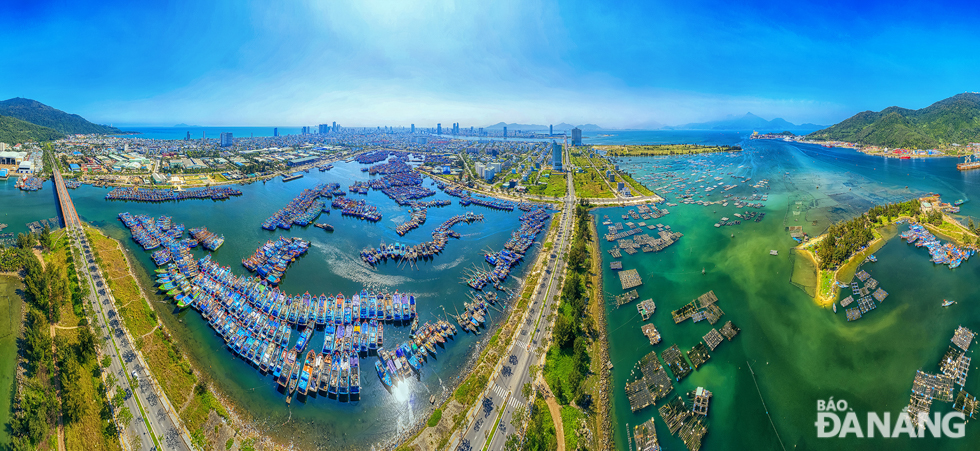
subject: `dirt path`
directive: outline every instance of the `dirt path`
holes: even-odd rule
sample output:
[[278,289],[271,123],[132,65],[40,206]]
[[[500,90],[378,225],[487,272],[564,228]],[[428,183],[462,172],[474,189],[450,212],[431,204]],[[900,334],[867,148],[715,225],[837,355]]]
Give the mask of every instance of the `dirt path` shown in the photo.
[[[58,451],[66,451],[63,418],[63,414],[59,410],[57,431],[58,437]],[[59,405],[61,405],[61,386],[58,366],[54,365],[53,383],[56,389],[56,395],[59,401]],[[55,343],[56,330],[57,326],[53,323],[50,327],[50,333],[52,340],[52,351],[53,355],[57,356],[57,353]]]
[[555,400],[554,396],[543,377],[539,376],[538,381],[539,385],[545,389],[542,395],[544,397],[556,429],[558,451],[565,451],[565,445],[562,419],[560,413],[560,407]]

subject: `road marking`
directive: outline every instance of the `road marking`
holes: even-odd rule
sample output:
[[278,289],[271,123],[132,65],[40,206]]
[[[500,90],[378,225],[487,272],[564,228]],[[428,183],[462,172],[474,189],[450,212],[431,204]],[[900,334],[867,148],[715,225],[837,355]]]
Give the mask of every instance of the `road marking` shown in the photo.
[[524,403],[516,398],[511,398],[508,404],[512,407],[516,409],[518,409],[525,405],[524,404]]

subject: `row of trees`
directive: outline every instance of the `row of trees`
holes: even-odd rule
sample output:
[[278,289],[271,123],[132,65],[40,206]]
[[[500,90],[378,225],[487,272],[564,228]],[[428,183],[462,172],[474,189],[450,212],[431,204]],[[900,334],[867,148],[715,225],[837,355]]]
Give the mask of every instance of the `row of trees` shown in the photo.
[[[820,263],[820,269],[824,270],[838,267],[845,262],[854,254],[869,244],[874,238],[872,230],[875,225],[881,223],[881,218],[889,219],[904,216],[918,217],[920,210],[920,204],[917,198],[909,201],[873,207],[866,213],[847,221],[840,222],[829,227],[826,236],[817,246],[815,251]],[[923,218],[927,222],[938,220],[939,225],[942,221],[941,213],[935,212]]]
[[[587,243],[590,239],[590,226],[589,211],[586,205],[577,205],[575,212],[576,231],[567,260],[567,273],[561,294],[562,304],[557,317],[553,331],[553,349],[549,351],[570,358],[572,365],[564,365],[563,370],[564,382],[551,384],[557,398],[565,405],[573,401],[580,407],[587,407],[590,399],[583,389],[582,383],[588,375],[590,361],[588,353],[589,337],[593,335],[595,330],[592,317],[586,314],[587,300],[585,289],[587,273],[589,268]],[[549,372],[555,369],[547,368]]]

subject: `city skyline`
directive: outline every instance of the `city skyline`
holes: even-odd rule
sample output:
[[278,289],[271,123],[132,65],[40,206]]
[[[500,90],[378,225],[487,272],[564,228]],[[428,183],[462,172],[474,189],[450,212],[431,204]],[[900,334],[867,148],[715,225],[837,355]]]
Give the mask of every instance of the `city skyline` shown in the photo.
[[626,6],[573,1],[505,2],[488,7],[478,2],[435,1],[396,5],[373,1],[287,4],[221,1],[205,5],[181,1],[148,6],[111,1],[56,4],[49,2],[17,4],[0,21],[0,33],[10,54],[0,69],[0,98],[28,97],[101,123],[168,126],[181,122],[212,126],[319,123],[324,117],[337,118],[347,126],[431,124],[448,121],[480,127],[503,121],[549,125],[596,123],[608,128],[648,128],[719,119],[751,112],[768,119],[779,117],[794,123],[832,124],[861,111],[896,106],[915,109],[960,92],[975,90],[967,44],[976,41],[975,11],[949,12],[948,4],[908,5],[889,3],[792,4],[769,6],[750,1],[737,9],[712,1],[681,4],[654,3]]

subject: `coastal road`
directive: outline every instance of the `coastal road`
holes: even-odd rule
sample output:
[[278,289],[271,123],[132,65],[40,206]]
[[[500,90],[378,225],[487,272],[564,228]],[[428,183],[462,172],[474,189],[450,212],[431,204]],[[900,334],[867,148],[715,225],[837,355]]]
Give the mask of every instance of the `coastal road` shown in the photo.
[[[545,350],[550,337],[549,316],[557,305],[565,270],[565,257],[570,247],[576,200],[572,179],[567,177],[567,193],[563,201],[563,213],[552,253],[547,256],[544,277],[540,278],[525,320],[518,331],[509,355],[504,357],[504,364],[488,383],[487,396],[482,400],[476,418],[464,432],[457,451],[483,450],[488,445],[490,450],[503,450],[507,436],[518,431],[511,420],[518,415],[516,424],[523,424],[524,418],[520,416],[527,412],[527,399],[523,393],[523,387],[532,381],[530,366],[540,362],[542,356],[535,351],[540,347]],[[567,162],[570,156],[565,152],[563,157]]]
[[[180,435],[176,422],[163,406],[161,395],[157,393],[149,379],[149,372],[139,365],[135,350],[123,328],[122,320],[113,309],[115,302],[107,288],[102,272],[96,263],[94,255],[57,168],[54,166],[55,185],[69,238],[78,251],[82,261],[80,274],[95,290],[88,295],[95,315],[95,335],[108,338],[102,347],[103,355],[110,357],[111,363],[107,371],[114,375],[119,390],[124,390],[127,395],[124,406],[128,407],[134,418],[127,429],[131,437],[138,437],[140,450],[157,450],[154,437],[158,440],[160,449],[168,450],[191,451]],[[133,390],[128,382],[135,371],[137,387]]]

